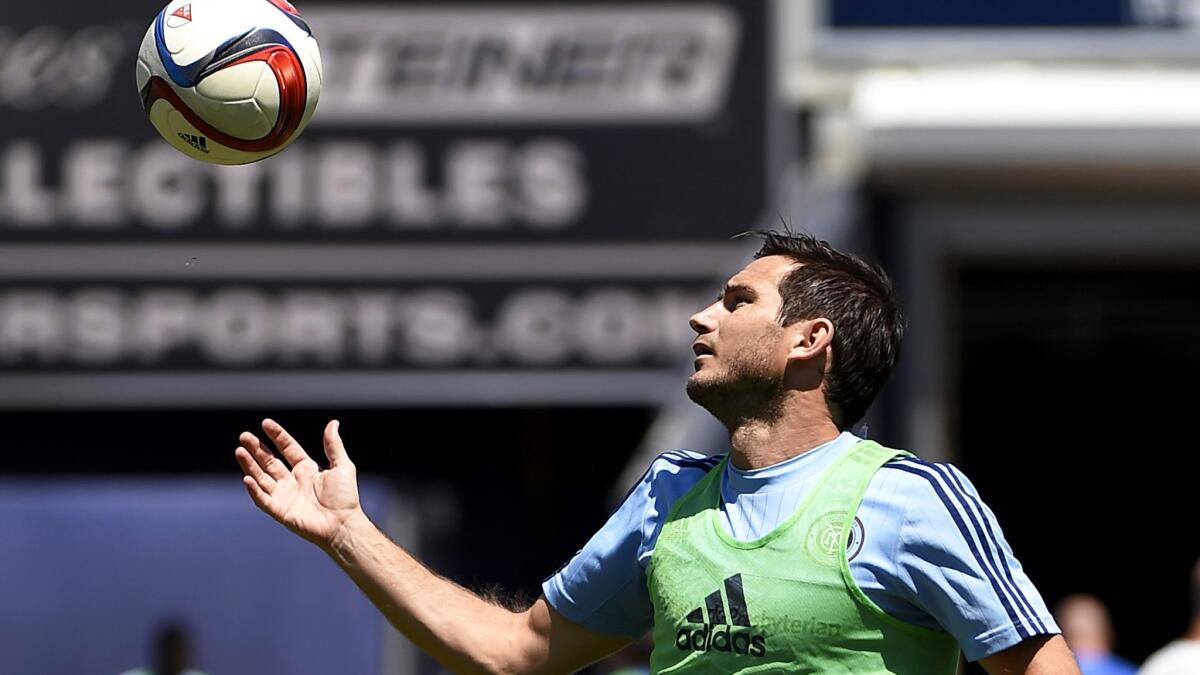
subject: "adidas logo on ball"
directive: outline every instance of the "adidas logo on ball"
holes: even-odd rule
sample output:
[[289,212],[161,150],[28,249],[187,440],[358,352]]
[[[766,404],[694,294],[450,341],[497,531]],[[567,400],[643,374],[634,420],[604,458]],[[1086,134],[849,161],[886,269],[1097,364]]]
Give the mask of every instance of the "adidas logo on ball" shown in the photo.
[[138,49],[136,80],[144,109],[153,127],[178,150],[193,158],[217,164],[234,165],[258,161],[282,151],[305,129],[316,107],[322,80],[320,52],[310,26],[286,0],[172,0],[151,22]]
[[196,149],[207,154],[209,151],[207,145],[207,139],[203,136],[184,133],[179,133],[178,136],[187,143]]

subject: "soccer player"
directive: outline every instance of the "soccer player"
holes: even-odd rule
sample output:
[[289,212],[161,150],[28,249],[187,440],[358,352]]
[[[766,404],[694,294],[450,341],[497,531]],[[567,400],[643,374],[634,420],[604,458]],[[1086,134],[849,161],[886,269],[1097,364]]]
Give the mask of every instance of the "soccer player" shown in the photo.
[[693,316],[695,371],[687,382],[688,395],[729,427],[733,451],[723,458],[676,450],[657,457],[614,514],[575,557],[544,583],[542,596],[525,611],[511,611],[434,574],[372,526],[358,505],[355,473],[334,420],[325,428],[324,445],[330,468],[321,469],[278,423],[262,423],[283,461],[247,431],[236,454],[250,495],[260,508],[328,553],[402,633],[452,671],[498,673],[571,672],[648,633],[655,642],[650,664],[654,673],[863,673],[954,674],[960,651],[992,673],[1075,674],[1079,671],[1042,599],[1022,571],[992,514],[959,471],[856,437],[847,430],[860,419],[897,362],[903,328],[889,280],[881,269],[806,235],[767,233],[754,260],[728,280],[717,301]]

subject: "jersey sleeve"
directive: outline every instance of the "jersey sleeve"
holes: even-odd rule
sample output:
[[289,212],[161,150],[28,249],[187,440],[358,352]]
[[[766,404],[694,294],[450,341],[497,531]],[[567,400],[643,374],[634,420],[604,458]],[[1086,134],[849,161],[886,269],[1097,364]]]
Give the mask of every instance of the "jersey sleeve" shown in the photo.
[[901,484],[894,488],[891,506],[903,513],[894,559],[892,592],[931,617],[935,623],[954,637],[969,660],[975,661],[999,652],[1032,637],[1060,632],[1037,589],[1032,584],[1004,537],[992,511],[983,503],[973,485],[953,466],[904,457],[888,463],[882,471]]
[[598,632],[640,638],[652,627],[653,614],[644,571],[663,519],[676,499],[683,494],[719,460],[695,453],[676,451],[658,456],[601,528],[564,566],[543,582],[542,589],[549,604],[566,618]]

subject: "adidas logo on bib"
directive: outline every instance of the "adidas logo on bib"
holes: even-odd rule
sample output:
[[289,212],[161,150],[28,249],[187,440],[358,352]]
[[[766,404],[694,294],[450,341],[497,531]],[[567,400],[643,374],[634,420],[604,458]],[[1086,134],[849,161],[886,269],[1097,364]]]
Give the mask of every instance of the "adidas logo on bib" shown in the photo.
[[746,606],[741,575],[736,574],[724,580],[725,599],[719,588],[705,597],[703,606],[693,609],[685,618],[685,624],[677,631],[675,644],[680,650],[703,652],[716,651],[761,658],[766,654],[765,635],[755,631]]

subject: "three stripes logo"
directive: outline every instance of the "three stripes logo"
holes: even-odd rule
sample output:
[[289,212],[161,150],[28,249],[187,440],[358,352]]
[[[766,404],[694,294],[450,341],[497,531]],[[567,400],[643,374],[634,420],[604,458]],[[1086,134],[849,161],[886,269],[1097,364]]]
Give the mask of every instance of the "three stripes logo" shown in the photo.
[[736,574],[724,580],[725,597],[728,601],[728,613],[720,589],[714,591],[704,599],[704,605],[693,610],[685,617],[686,624],[677,631],[675,643],[678,649],[685,651],[707,652],[713,651],[753,657],[764,657],[766,652],[765,635],[754,630],[746,605],[741,574]]
[[207,141],[206,137],[200,135],[190,134],[180,132],[178,135],[182,140],[196,149],[205,153],[209,152],[207,145]]

